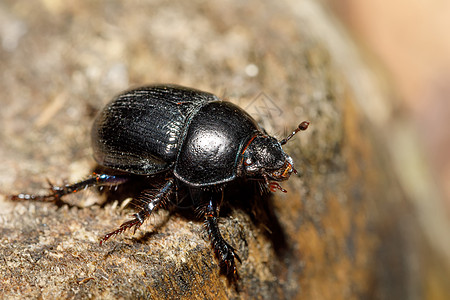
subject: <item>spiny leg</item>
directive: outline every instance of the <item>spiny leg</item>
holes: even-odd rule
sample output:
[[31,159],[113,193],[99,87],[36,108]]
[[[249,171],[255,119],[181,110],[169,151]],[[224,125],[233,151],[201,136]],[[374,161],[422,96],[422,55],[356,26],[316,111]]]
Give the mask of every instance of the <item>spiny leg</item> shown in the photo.
[[115,175],[101,174],[94,173],[86,179],[72,184],[68,184],[60,187],[58,186],[54,186],[50,181],[50,193],[45,195],[39,195],[22,193],[20,194],[10,196],[10,199],[14,201],[23,200],[42,201],[46,201],[51,202],[58,201],[64,196],[68,194],[75,193],[93,186],[114,186],[122,184],[129,180],[129,176],[125,175],[121,175],[117,176]]
[[[148,199],[144,198],[146,202],[142,209],[137,213],[134,214],[134,219],[128,221],[124,223],[117,229],[105,235],[100,241],[100,245],[111,237],[118,234],[122,233],[127,230],[134,227],[135,232],[151,214],[154,210],[158,208],[164,198],[172,191],[174,182],[174,178],[170,178],[165,184],[159,191],[152,199]],[[147,197],[145,194],[143,197]]]
[[235,249],[226,242],[222,236],[219,229],[218,224],[218,204],[221,200],[223,196],[223,191],[218,193],[216,192],[212,194],[205,208],[205,214],[204,212],[205,219],[204,223],[210,238],[213,247],[219,259],[221,267],[226,267],[227,274],[237,275],[237,272],[234,259],[235,257],[240,263],[241,260],[235,251]]

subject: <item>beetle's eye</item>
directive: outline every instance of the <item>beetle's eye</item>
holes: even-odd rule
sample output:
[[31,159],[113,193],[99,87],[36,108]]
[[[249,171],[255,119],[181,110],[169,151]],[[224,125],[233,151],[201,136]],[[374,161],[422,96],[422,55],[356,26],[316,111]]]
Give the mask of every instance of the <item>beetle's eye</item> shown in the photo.
[[247,158],[244,160],[244,164],[247,166],[251,165],[252,163],[253,165],[253,160],[252,162],[251,158]]

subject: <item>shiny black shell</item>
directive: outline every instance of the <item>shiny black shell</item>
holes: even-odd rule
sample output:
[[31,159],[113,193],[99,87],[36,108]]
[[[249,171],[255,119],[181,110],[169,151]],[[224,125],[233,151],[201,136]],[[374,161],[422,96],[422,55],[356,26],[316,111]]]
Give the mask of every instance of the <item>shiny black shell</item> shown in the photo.
[[230,102],[222,101],[212,94],[197,90],[174,85],[154,85],[131,90],[116,97],[101,111],[94,123],[91,134],[95,160],[102,166],[139,175],[149,175],[171,170],[177,178],[191,186],[208,186],[233,180],[237,174],[242,151],[252,137],[260,132],[258,125],[245,111]]

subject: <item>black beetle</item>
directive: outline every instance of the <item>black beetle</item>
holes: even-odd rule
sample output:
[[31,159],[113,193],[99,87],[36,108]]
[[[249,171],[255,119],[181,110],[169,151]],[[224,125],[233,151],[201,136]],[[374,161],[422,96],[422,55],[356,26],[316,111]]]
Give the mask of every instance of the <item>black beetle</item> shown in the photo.
[[[132,174],[146,176],[162,173],[166,174],[166,180],[161,189],[150,197],[146,194],[141,200],[141,210],[134,214],[134,219],[124,223],[117,229],[105,235],[101,240],[100,245],[112,236],[131,228],[138,229],[150,215],[175,188],[177,184],[186,186],[192,195],[196,195],[196,199],[192,199],[195,207],[201,209],[205,219],[205,225],[221,265],[229,273],[236,274],[235,259],[241,260],[234,250],[223,238],[218,228],[218,213],[223,196],[223,189],[227,183],[237,178],[250,178],[262,180],[271,191],[279,190],[286,192],[277,182],[287,180],[295,170],[291,157],[284,152],[282,146],[299,131],[307,129],[309,122],[302,122],[294,132],[281,141],[267,135],[247,113],[236,105],[222,100],[210,93],[175,85],[154,85],[126,91],[111,101],[100,113],[94,123],[92,130],[92,143],[96,162],[110,172],[99,174],[95,173],[85,180],[60,187],[52,186],[50,194],[46,195],[20,194],[10,197],[14,200],[58,201],[62,196],[93,186],[114,186],[124,183],[132,178]],[[122,171],[122,175],[115,175],[115,171]]]

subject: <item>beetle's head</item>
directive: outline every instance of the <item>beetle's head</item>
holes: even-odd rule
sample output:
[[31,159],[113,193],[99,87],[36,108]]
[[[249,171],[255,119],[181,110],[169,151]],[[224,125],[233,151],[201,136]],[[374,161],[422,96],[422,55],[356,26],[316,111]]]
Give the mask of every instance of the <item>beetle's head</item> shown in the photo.
[[285,153],[282,147],[288,140],[300,130],[306,130],[310,122],[302,122],[295,131],[283,140],[279,141],[272,137],[263,135],[259,135],[253,138],[243,152],[243,168],[246,175],[250,177],[263,178],[271,191],[275,191],[278,189],[284,192],[287,192],[276,182],[287,180],[292,173],[297,173],[292,159],[289,155]]
[[292,158],[284,152],[279,142],[275,138],[268,136],[256,136],[250,143],[243,154],[243,165],[247,176],[253,177],[266,176],[271,180],[280,181],[287,180],[294,170]]

